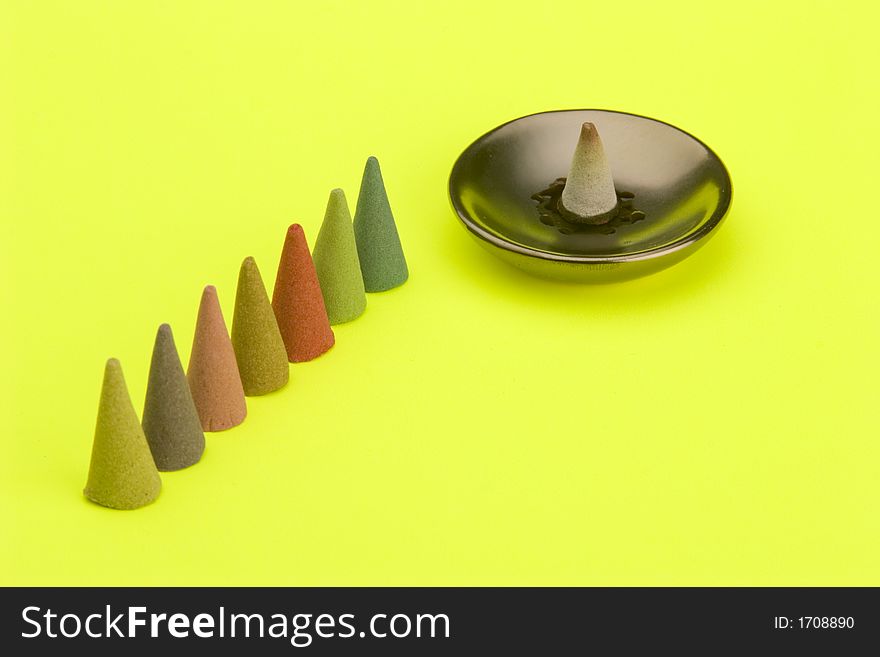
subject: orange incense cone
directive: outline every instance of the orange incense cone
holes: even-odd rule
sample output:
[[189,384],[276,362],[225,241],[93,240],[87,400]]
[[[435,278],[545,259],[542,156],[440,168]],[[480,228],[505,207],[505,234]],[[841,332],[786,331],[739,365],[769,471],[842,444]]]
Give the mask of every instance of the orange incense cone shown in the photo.
[[272,305],[290,362],[302,362],[312,360],[327,351],[334,345],[335,339],[329,321],[316,271],[302,227],[298,224],[293,224],[288,229],[279,264],[272,299]]
[[201,300],[187,375],[194,402],[204,431],[221,431],[238,425],[245,419],[247,411],[245,398],[234,351],[224,320],[215,287],[210,285],[204,288]]

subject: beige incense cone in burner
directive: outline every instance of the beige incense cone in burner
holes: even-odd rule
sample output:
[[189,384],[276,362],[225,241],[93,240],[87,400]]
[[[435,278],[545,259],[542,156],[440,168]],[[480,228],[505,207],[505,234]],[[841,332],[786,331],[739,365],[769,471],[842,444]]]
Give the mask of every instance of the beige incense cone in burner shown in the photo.
[[574,151],[569,174],[559,204],[559,210],[567,220],[574,223],[597,224],[605,223],[611,219],[617,206],[618,200],[610,170],[601,139],[595,125],[589,121],[582,124],[579,140]]

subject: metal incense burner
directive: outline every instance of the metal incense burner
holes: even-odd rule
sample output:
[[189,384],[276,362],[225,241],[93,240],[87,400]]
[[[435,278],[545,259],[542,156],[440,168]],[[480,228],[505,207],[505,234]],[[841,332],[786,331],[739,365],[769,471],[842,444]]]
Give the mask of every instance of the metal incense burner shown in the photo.
[[533,274],[561,280],[598,283],[625,280],[656,272],[684,259],[708,241],[721,224],[732,202],[731,178],[719,157],[699,139],[669,124],[643,116],[607,110],[564,110],[534,114],[508,122],[480,137],[463,152],[453,166],[448,188],[454,211],[468,232],[485,248],[503,260]]

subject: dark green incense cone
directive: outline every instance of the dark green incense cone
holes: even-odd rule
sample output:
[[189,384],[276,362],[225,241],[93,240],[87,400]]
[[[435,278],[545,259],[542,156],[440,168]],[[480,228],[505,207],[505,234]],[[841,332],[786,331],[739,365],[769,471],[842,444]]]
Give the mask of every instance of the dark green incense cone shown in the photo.
[[366,296],[350,213],[343,190],[335,188],[330,194],[323,222],[313,250],[313,258],[330,324],[334,325],[350,321],[360,316],[366,308]]
[[354,219],[354,230],[364,285],[367,292],[378,292],[388,290],[403,284],[408,279],[408,270],[392,211],[388,199],[378,160],[372,156],[367,159],[364,171]]
[[131,401],[119,361],[110,358],[106,363],[87,483],[83,492],[88,499],[103,506],[118,509],[134,509],[148,504],[156,499],[161,489],[161,481],[142,428]]
[[243,388],[247,396],[262,395],[281,388],[288,382],[289,372],[287,353],[276,319],[259,271],[253,257],[248,257],[243,261],[240,271],[236,296],[231,336]]
[[181,364],[170,326],[163,323],[158,330],[153,349],[142,422],[143,428],[157,468],[161,471],[171,471],[185,468],[198,462],[204,452],[205,438],[185,373]]

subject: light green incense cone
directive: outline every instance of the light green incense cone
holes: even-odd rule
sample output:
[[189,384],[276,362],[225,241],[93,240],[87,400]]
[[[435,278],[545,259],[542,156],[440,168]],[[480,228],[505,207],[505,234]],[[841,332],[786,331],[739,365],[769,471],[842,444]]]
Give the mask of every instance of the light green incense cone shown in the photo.
[[238,281],[231,336],[243,388],[246,395],[253,396],[265,394],[283,387],[288,382],[289,369],[286,349],[271,305],[259,271],[253,257],[248,257],[242,263]]
[[160,471],[178,470],[194,464],[200,460],[205,447],[205,438],[186,376],[181,364],[169,324],[162,324],[158,330],[154,345],[143,414],[142,425],[156,465]]
[[408,279],[408,270],[377,158],[370,156],[366,162],[353,223],[364,287],[367,292],[376,292],[388,290],[403,284]]
[[83,492],[88,499],[103,506],[118,509],[134,509],[148,504],[156,499],[161,489],[161,481],[143,431],[131,401],[119,361],[110,358],[106,363],[87,483]]
[[330,324],[334,325],[350,321],[361,315],[366,307],[366,296],[350,213],[344,193],[341,189],[334,189],[330,195],[323,222],[313,250],[313,258]]

